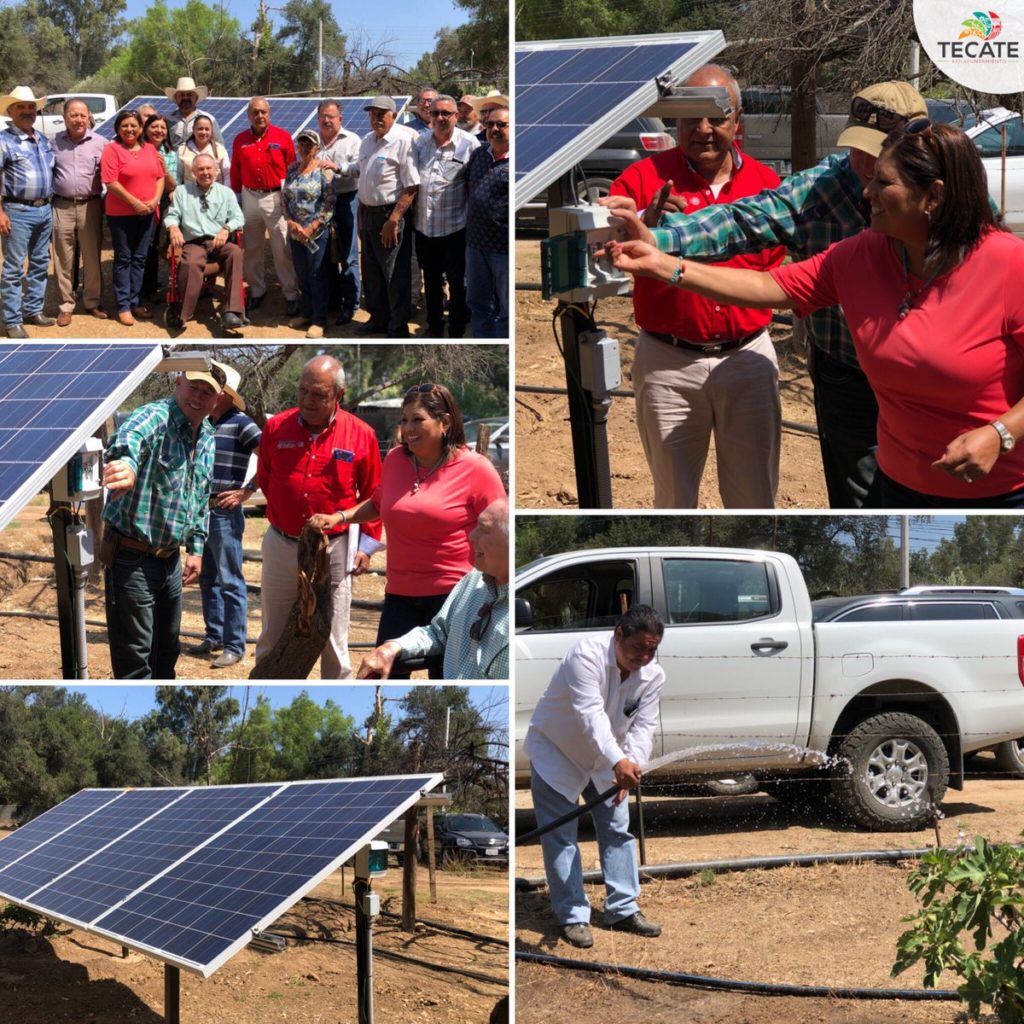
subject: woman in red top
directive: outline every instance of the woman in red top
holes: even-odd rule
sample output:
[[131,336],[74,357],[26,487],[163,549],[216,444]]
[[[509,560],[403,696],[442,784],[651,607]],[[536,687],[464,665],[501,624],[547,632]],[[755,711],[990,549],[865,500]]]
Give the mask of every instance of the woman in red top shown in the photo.
[[[404,399],[400,424],[402,442],[388,453],[383,464],[380,484],[371,498],[345,513],[338,513],[335,522],[365,522],[381,517],[388,551],[386,594],[376,642],[377,646],[416,627],[428,625],[458,581],[475,567],[470,535],[481,512],[494,501],[507,495],[500,477],[488,459],[466,447],[462,417],[456,401],[445,386],[425,383],[409,390]],[[429,666],[430,678],[443,678],[440,659]],[[407,678],[409,673],[391,673],[391,678]]]
[[152,314],[141,302],[140,296],[149,244],[154,225],[154,211],[158,210],[165,183],[165,167],[155,147],[143,140],[140,114],[133,110],[124,110],[115,117],[115,138],[104,150],[101,162],[102,181],[106,188],[106,212],[114,253],[114,288],[119,320],[125,326],[135,325],[135,318],[150,319]]
[[877,473],[866,503],[870,507],[1024,507],[1024,445],[1014,448],[1024,426],[1024,242],[999,227],[990,208],[984,168],[974,144],[958,129],[920,117],[888,135],[864,195],[870,205],[871,229],[841,241],[815,257],[762,273],[702,266],[636,241],[607,246],[617,266],[632,273],[651,275],[709,297],[743,305],[796,309],[800,314],[841,303],[855,343],[860,363],[879,402]]

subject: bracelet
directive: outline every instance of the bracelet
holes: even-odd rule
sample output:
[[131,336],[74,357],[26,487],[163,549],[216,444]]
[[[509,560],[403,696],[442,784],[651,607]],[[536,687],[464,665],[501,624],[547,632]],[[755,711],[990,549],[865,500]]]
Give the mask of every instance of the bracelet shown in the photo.
[[669,286],[676,286],[683,280],[685,273],[684,259],[680,255],[678,265],[668,281]]
[[345,524],[348,522],[346,514],[344,510],[339,509],[337,512],[341,517],[341,524]]

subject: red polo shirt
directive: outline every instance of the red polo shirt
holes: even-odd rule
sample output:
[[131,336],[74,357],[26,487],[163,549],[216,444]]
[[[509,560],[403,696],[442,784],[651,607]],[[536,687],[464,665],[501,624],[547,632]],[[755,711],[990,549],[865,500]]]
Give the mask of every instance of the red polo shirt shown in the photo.
[[[308,519],[315,514],[332,514],[352,507],[373,495],[380,481],[381,462],[377,438],[372,428],[352,414],[339,409],[332,422],[315,434],[302,423],[297,407],[269,418],[264,428],[260,442],[257,471],[258,482],[267,500],[267,517],[270,523],[290,536],[298,536]],[[366,534],[378,540],[381,535],[380,520],[361,526]],[[345,525],[328,532],[332,535],[346,531],[349,526]]]
[[[772,311],[724,305],[654,279],[637,276],[634,283],[633,299],[636,323],[644,329],[706,343],[735,340],[764,328],[771,319]],[[676,147],[630,165],[611,185],[610,194],[631,197],[640,212],[652,203],[657,192],[666,181],[673,180],[672,194],[686,197],[687,212],[691,212],[751,195],[779,186],[779,179],[775,172],[745,154],[739,157],[741,161],[716,198],[708,181],[695,171],[682,151]],[[738,256],[717,265],[753,269],[763,271],[779,265],[785,256],[785,248],[777,247],[761,252]],[[738,152],[734,147],[733,156],[737,161]]]
[[239,192],[244,188],[263,190],[279,189],[285,177],[288,166],[296,160],[296,153],[291,134],[271,123],[258,139],[250,128],[237,135],[233,143],[230,173],[230,182],[232,191]]

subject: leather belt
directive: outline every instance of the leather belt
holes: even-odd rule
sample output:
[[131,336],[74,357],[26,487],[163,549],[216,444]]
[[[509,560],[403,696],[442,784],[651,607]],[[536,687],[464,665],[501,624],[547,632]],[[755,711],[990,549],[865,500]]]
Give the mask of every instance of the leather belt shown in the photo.
[[277,186],[277,187],[266,189],[244,186],[249,191],[261,194],[268,194],[281,191],[281,185]]
[[100,194],[81,197],[69,197],[55,194],[53,198],[54,201],[59,200],[76,205],[81,205],[101,198]]
[[702,343],[694,342],[667,334],[647,330],[646,333],[657,340],[675,347],[708,355],[718,355],[742,347],[761,335],[764,331],[764,327],[737,339],[711,343]]
[[271,524],[270,528],[283,537],[291,541],[296,542],[299,540],[299,537],[288,534],[275,525]]
[[2,201],[5,203],[11,203],[34,207],[41,207],[50,204],[51,200],[49,197],[36,199],[25,199],[8,196],[4,196]]
[[168,558],[180,554],[180,548],[176,546],[174,547],[155,547],[138,540],[121,535],[119,541],[120,546],[133,550],[137,550],[158,558]]

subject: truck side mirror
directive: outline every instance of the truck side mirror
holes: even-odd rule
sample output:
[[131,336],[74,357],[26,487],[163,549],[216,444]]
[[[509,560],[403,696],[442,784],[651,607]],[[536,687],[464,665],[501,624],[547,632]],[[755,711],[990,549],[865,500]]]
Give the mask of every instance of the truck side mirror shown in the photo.
[[533,627],[533,614],[529,601],[523,598],[517,598],[515,601],[515,629],[526,629]]

